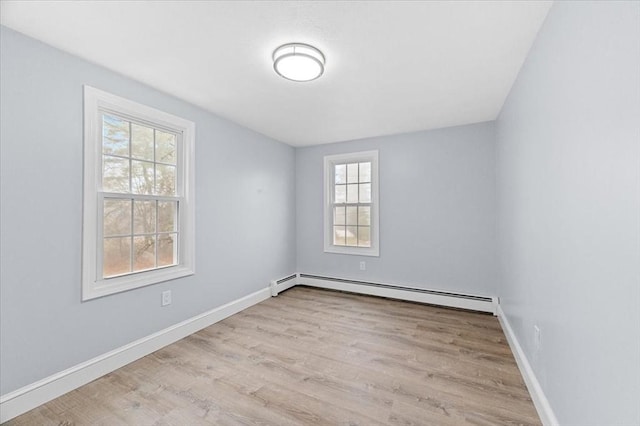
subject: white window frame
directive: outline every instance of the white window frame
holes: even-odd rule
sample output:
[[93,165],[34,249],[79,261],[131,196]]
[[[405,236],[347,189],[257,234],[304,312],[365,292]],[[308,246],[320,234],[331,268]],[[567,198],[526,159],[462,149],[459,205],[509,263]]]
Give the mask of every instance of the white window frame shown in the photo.
[[[85,85],[84,90],[84,171],[82,277],[82,300],[84,301],[141,287],[195,274],[195,175],[194,150],[195,124],[190,121]],[[178,149],[177,162],[177,195],[179,199],[178,242],[179,252],[177,265],[102,279],[101,267],[102,263],[102,182],[102,117],[103,112],[111,112],[120,116],[171,130],[181,136],[182,147]]]
[[[376,150],[343,154],[324,156],[324,252],[352,255],[371,256],[379,256],[379,174],[378,151]],[[336,164],[353,163],[356,162],[371,162],[371,210],[370,229],[371,247],[362,247],[340,246],[333,244],[333,208],[335,193],[334,187],[335,183],[334,168]]]

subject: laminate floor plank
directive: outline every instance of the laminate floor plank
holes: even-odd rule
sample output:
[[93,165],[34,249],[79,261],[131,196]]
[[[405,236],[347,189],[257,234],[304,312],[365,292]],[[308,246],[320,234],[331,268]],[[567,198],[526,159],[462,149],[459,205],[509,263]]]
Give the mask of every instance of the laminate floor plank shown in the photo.
[[295,287],[168,346],[8,422],[7,426],[22,425],[308,425],[541,425],[498,320],[491,315],[407,302],[304,287]]

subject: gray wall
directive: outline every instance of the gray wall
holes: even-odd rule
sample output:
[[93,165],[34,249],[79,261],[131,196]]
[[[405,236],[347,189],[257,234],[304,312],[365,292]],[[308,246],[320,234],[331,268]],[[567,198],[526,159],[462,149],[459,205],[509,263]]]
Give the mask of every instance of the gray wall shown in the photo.
[[[495,240],[495,175],[494,126],[492,122],[473,125],[296,149],[297,263],[299,272],[410,285],[418,287],[488,295],[496,295]],[[323,159],[325,155],[360,151],[379,149],[380,201],[380,257],[373,257],[323,253]],[[359,271],[359,263],[366,260],[367,271]]]
[[[0,36],[1,145],[0,312],[0,357],[1,395],[188,318],[268,286],[269,280],[295,271],[294,149],[243,128],[148,87],[54,49],[3,27]],[[196,276],[164,283],[81,303],[81,256],[83,84],[87,84],[194,121],[196,125]],[[173,291],[173,305],[160,308],[160,293],[167,288]]]
[[[552,7],[497,122],[500,243],[502,282],[499,293],[502,305],[561,424],[566,425],[639,425],[640,419],[640,2],[558,2]],[[541,349],[536,352],[533,347],[533,324],[538,324],[542,331]]]

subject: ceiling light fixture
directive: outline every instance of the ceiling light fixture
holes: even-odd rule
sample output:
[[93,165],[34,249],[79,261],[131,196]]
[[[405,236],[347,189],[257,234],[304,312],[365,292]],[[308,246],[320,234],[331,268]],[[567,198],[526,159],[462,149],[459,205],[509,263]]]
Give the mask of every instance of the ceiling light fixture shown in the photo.
[[282,77],[292,81],[303,82],[315,80],[324,73],[325,58],[321,51],[310,45],[299,43],[290,43],[278,47],[273,53],[274,70]]

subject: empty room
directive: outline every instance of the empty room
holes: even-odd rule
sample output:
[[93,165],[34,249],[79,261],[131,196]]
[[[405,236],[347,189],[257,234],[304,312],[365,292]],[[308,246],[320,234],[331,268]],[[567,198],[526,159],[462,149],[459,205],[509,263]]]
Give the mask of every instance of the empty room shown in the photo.
[[640,1],[46,1],[0,0],[0,423],[8,425],[446,425],[640,426]]

